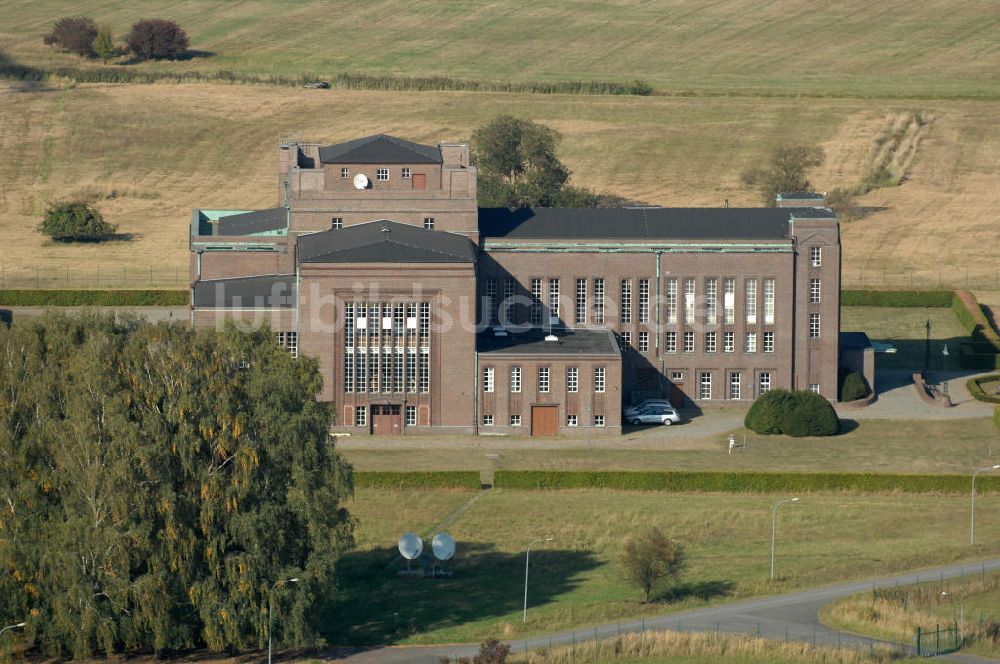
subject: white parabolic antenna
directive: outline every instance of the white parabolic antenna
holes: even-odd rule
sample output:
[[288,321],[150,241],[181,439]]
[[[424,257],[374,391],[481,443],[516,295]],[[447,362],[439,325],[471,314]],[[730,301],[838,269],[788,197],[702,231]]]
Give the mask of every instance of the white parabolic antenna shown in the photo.
[[432,550],[435,558],[439,560],[444,561],[451,559],[455,552],[455,541],[453,537],[443,532],[436,535],[432,541]]
[[398,548],[401,555],[408,560],[413,560],[421,555],[423,548],[423,543],[420,537],[415,532],[406,532],[400,538],[398,544]]
[[368,188],[369,181],[368,177],[364,173],[360,173],[355,176],[353,180],[353,184],[356,189],[361,190]]

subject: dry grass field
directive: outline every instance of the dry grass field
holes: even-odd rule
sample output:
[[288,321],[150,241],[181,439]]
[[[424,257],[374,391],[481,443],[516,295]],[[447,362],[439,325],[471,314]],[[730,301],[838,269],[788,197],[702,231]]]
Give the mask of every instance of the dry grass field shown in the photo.
[[[333,142],[381,131],[424,142],[467,139],[473,128],[501,113],[512,113],[557,127],[565,136],[560,151],[578,184],[668,206],[758,205],[757,195],[739,182],[740,172],[764,158],[769,147],[786,142],[817,143],[827,149],[827,161],[812,177],[819,190],[856,184],[869,166],[873,144],[889,117],[915,107],[934,116],[933,124],[922,139],[910,173],[899,187],[875,190],[859,200],[876,211],[843,226],[845,284],[937,286],[965,286],[968,267],[972,287],[997,290],[1000,244],[994,211],[1000,207],[1000,103],[968,101],[903,102],[856,99],[611,97],[442,92],[315,91],[261,86],[192,84],[37,86],[0,82],[0,181],[1,278],[7,286],[45,286],[183,286],[186,282],[186,231],[191,207],[260,208],[277,203],[276,143],[281,134]],[[34,230],[48,201],[76,195],[97,196],[105,216],[135,237],[129,242],[72,246],[48,243]]]
[[[40,40],[59,16],[87,14],[123,35],[134,20],[159,16],[176,20],[191,34],[191,48],[211,54],[179,64],[187,70],[290,74],[352,72],[528,81],[643,79],[662,89],[746,93],[943,97],[1000,95],[1000,53],[996,40],[1000,19],[995,1],[887,0],[876,5],[863,0],[824,3],[784,0],[763,3],[741,0],[701,3],[678,0],[516,0],[472,3],[450,0],[344,2],[253,0],[236,3],[226,0],[189,0],[175,4],[144,0],[39,0],[0,3],[0,46],[17,61],[37,65],[79,63],[74,57],[57,55]],[[179,65],[162,63],[142,66],[173,70]]]

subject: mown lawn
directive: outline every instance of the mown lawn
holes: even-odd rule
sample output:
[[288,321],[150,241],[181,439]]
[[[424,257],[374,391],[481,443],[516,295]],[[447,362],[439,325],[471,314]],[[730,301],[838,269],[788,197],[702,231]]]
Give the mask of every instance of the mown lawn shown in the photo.
[[[348,506],[360,523],[359,548],[340,563],[340,591],[321,616],[325,632],[331,643],[403,642],[408,643],[476,642],[491,636],[503,639],[698,606],[734,598],[774,593],[989,555],[1000,543],[1000,495],[981,496],[977,504],[978,544],[970,546],[967,539],[968,496],[876,495],[825,493],[803,495],[800,505],[783,507],[779,515],[777,568],[779,580],[768,581],[771,507],[780,495],[680,494],[600,491],[519,491],[498,489],[483,494],[459,519],[445,528],[459,542],[451,579],[419,580],[399,578],[394,574],[401,566],[395,547],[398,536],[409,529],[425,534],[473,492],[360,490]],[[618,561],[623,540],[654,524],[686,545],[689,565],[680,585],[651,605],[641,605],[639,592],[624,581]],[[554,537],[553,542],[533,548],[528,626],[521,623],[525,543],[540,537]]]

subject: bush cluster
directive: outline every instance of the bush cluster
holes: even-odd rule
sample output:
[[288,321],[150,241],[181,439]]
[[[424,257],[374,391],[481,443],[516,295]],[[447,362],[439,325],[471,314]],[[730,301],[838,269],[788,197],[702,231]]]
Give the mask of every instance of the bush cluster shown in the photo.
[[188,38],[184,30],[179,27],[175,22],[162,19],[145,19],[135,23],[126,39],[129,50],[137,57],[143,60],[166,59],[175,59],[182,55],[188,48]]
[[67,242],[76,241],[98,241],[113,236],[117,230],[117,226],[106,222],[98,209],[87,202],[79,201],[54,202],[47,208],[42,223],[37,229],[54,240]]
[[15,290],[0,290],[0,305],[9,306],[36,306],[51,307],[74,306],[186,306],[190,300],[190,293],[185,290]]
[[84,57],[90,57],[94,55],[93,45],[98,33],[98,27],[94,20],[88,17],[64,17],[57,21],[50,32],[42,38],[44,43]]
[[[99,28],[93,18],[87,17],[65,17],[56,22],[49,34],[43,36],[43,42],[86,57],[100,57],[105,63],[113,56],[122,52],[115,46],[110,27]],[[175,59],[185,53],[188,47],[188,38],[184,30],[175,22],[163,19],[145,19],[134,23],[125,39],[128,49],[137,60],[161,59]]]
[[355,487],[386,489],[419,488],[457,488],[480,489],[480,474],[475,471],[420,471],[416,472],[398,471],[367,471],[354,473],[354,483]]
[[[923,475],[856,473],[789,473],[743,472],[733,473],[702,471],[534,471],[500,470],[495,473],[495,487],[507,489],[557,490],[562,489],[595,489],[678,492],[771,493],[821,491],[842,491],[926,493],[966,493],[969,488],[969,477],[965,475]],[[1000,477],[982,476],[977,481],[977,489],[992,492],[1000,492]]]
[[841,290],[841,305],[846,306],[903,307],[921,308],[925,307],[942,308],[952,306],[953,291],[922,291],[902,290],[898,291],[866,290]]
[[972,397],[980,401],[991,403],[1000,403],[1000,396],[993,394],[987,394],[982,387],[984,383],[1000,380],[1000,374],[993,374],[969,379],[966,383],[966,387]]
[[864,377],[859,372],[853,371],[845,374],[841,383],[840,396],[840,400],[846,402],[855,401],[864,398],[870,394],[870,389]]
[[832,406],[824,397],[809,391],[791,391],[775,389],[758,398],[751,407],[745,418],[745,426],[756,433],[765,435],[782,434],[796,437],[833,435],[839,432],[839,420]]

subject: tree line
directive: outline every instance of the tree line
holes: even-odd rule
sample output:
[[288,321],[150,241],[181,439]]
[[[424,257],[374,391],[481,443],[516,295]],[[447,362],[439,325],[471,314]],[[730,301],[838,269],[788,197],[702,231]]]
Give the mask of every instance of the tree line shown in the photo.
[[43,37],[44,43],[87,58],[99,58],[105,63],[115,57],[130,53],[135,60],[176,59],[185,53],[189,44],[186,32],[175,22],[164,19],[143,19],[133,24],[129,32],[124,38],[124,46],[116,45],[110,25],[99,26],[93,18],[85,16],[74,17],[63,17],[56,22],[50,32]]
[[352,470],[328,442],[329,408],[315,399],[322,380],[314,360],[292,358],[274,342],[269,331],[194,331],[180,324],[153,324],[91,315],[72,317],[55,315],[0,330],[0,624],[26,622],[25,643],[53,656],[204,647],[220,652],[259,648],[267,642],[269,610],[277,614],[275,642],[293,646],[315,643],[317,630],[311,619],[316,603],[333,596],[333,569],[338,556],[353,543],[354,521],[343,505],[352,490]]

